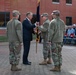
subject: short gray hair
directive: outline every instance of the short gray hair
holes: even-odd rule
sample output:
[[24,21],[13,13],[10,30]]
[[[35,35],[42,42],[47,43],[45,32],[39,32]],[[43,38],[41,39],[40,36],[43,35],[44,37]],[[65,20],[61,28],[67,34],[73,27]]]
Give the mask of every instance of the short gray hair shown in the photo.
[[15,16],[20,15],[20,12],[16,10],[13,10],[12,13],[13,17],[17,17]]
[[31,14],[33,15],[33,13],[31,12],[27,12],[26,15],[27,16]]

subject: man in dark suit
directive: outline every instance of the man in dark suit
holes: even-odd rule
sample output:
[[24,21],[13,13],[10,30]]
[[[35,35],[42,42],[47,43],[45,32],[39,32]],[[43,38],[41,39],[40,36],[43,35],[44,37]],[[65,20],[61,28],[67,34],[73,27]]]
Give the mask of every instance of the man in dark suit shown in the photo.
[[37,26],[33,24],[32,25],[31,20],[33,16],[33,13],[31,12],[27,12],[26,15],[26,19],[24,20],[22,24],[23,26],[23,44],[24,48],[23,57],[23,64],[27,65],[31,65],[31,62],[28,61],[28,56],[30,48],[30,42],[32,41],[32,37],[33,29],[34,28]]

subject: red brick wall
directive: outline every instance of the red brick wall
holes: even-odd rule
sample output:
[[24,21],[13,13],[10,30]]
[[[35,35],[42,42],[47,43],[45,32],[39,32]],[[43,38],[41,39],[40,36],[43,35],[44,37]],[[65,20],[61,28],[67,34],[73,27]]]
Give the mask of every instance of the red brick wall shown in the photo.
[[[60,10],[61,14],[61,18],[66,22],[66,16],[72,16],[73,20],[73,21],[71,22],[76,23],[75,20],[76,22],[76,0],[72,0],[72,5],[66,5],[66,0],[60,0],[60,2],[61,3],[57,4],[52,3],[52,0],[41,0],[41,5],[40,3],[41,8],[40,6],[40,12],[41,14],[45,12],[49,13],[50,17],[51,20],[51,15],[50,15],[52,11],[56,9]],[[36,13],[37,0],[0,0],[0,12],[3,11],[8,11],[12,12],[12,10],[16,9],[20,11],[21,13],[21,22],[25,17],[25,13],[28,11],[32,11],[30,12]]]
[[[66,16],[68,16],[72,17],[72,23],[76,23],[76,0],[72,0],[72,5],[66,5],[66,0],[60,0],[60,2],[61,3],[57,4],[52,3],[52,0],[47,0],[43,1],[45,0],[41,0],[41,13],[46,12],[50,14],[50,17],[51,17],[51,13],[52,11],[57,9],[60,10],[61,14],[61,18],[66,22]],[[51,18],[50,18],[50,19],[51,19]]]

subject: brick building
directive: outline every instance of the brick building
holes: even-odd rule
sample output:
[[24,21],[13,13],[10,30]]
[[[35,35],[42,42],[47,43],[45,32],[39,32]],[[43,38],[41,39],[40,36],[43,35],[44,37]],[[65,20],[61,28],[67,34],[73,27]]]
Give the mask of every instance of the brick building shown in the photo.
[[[40,5],[40,14],[45,13],[43,12],[47,12],[50,16],[49,15],[50,21],[52,19],[51,16],[51,12],[56,9],[60,10],[61,14],[61,18],[64,20],[67,25],[71,25],[76,23],[76,0],[41,0]],[[21,15],[20,18],[21,22],[25,17],[26,12],[30,11],[34,13],[35,15],[36,13],[37,1],[39,0],[0,0],[0,28],[5,27],[7,22],[11,19],[12,15],[11,17],[12,10],[16,9],[20,11]]]

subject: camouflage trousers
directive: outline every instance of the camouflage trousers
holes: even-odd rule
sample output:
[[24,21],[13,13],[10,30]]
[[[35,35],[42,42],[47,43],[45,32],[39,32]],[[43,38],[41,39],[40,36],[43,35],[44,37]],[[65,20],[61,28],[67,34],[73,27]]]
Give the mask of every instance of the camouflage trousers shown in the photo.
[[51,58],[51,53],[50,46],[47,42],[47,40],[43,39],[43,55],[44,59],[50,58],[49,59]]
[[54,66],[61,66],[62,64],[62,53],[61,55],[62,47],[62,43],[52,43],[51,46],[52,53],[52,57],[54,64]]
[[10,64],[17,65],[19,64],[20,57],[21,55],[20,56],[21,52],[21,44],[18,42],[10,42],[9,45],[9,56]]

